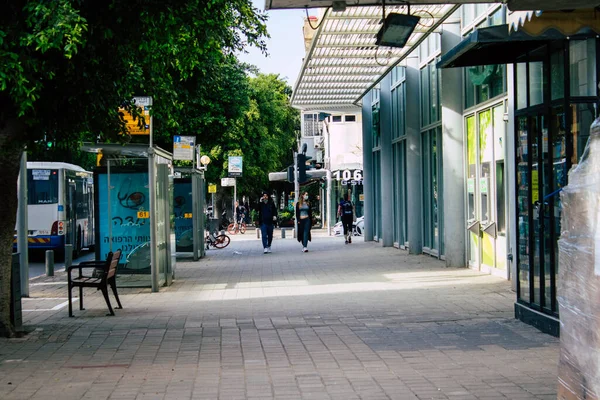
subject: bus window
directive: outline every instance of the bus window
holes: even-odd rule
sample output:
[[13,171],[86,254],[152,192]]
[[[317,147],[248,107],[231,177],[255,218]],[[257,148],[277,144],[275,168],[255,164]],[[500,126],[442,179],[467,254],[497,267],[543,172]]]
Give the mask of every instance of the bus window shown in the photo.
[[28,171],[28,204],[32,205],[41,204],[54,204],[58,203],[58,170],[42,169],[32,169]]

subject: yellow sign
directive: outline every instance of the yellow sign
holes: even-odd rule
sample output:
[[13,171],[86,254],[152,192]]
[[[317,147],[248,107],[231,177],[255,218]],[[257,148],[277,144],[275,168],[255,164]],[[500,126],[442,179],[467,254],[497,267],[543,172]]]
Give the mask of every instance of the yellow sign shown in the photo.
[[532,169],[531,173],[532,181],[531,185],[532,191],[532,203],[539,201],[539,186],[538,175],[538,171]]
[[140,114],[143,115],[145,124],[140,125],[140,119],[138,118],[134,119],[134,117],[128,111],[123,108],[119,108],[119,113],[123,118],[127,126],[127,130],[130,135],[150,135],[150,116],[148,107],[138,107]]
[[215,184],[209,184],[208,187],[208,193],[216,193],[217,185]]
[[360,202],[364,201],[364,194],[359,194],[359,201],[362,201]]
[[192,217],[192,213],[184,213],[184,218],[187,219],[191,219]]
[[138,211],[137,214],[137,218],[142,219],[148,219],[149,217],[149,212],[147,211]]

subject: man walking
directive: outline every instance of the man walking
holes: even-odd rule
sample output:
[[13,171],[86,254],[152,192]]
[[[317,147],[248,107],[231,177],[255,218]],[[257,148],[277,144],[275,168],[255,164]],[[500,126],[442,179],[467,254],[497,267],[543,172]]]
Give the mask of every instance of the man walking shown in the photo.
[[357,220],[354,211],[354,207],[350,199],[348,194],[345,194],[343,202],[339,204],[338,211],[338,217],[341,217],[342,222],[343,226],[344,235],[346,244],[352,243],[353,226],[353,222]]
[[261,236],[264,250],[263,253],[271,253],[271,245],[273,238],[274,223],[277,219],[277,211],[274,203],[266,191],[263,191],[261,199],[258,206],[258,213],[261,232]]

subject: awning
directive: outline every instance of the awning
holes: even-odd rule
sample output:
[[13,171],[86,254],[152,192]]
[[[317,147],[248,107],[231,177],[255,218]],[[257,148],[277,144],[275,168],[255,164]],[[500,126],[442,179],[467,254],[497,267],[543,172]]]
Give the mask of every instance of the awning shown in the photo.
[[[265,0],[265,9],[269,10],[284,9],[324,8],[327,7],[333,7],[337,12],[340,8],[360,6],[381,6],[382,0]],[[410,5],[426,5],[445,4],[448,0],[411,0]],[[453,4],[482,3],[499,3],[503,0],[455,0]],[[398,6],[410,3],[405,0],[386,0],[386,6]],[[562,1],[570,1],[568,0],[559,0]]]
[[[382,7],[348,7],[344,12],[335,12],[330,9],[324,12],[304,61],[292,95],[291,104],[296,108],[304,110],[333,110],[356,109],[356,103],[400,62],[412,52],[459,7],[453,4],[440,4],[423,6],[410,6],[410,14],[422,17],[404,48],[376,46],[376,35],[382,25]],[[386,6],[386,12],[408,14],[409,10],[407,6]]]
[[521,31],[510,34],[508,25],[499,25],[486,28],[481,28],[476,30],[452,49],[442,56],[437,65],[438,68],[446,68],[514,63],[519,56],[539,47],[550,40],[562,39],[564,36],[555,32],[549,32],[546,34],[538,36],[531,36]]

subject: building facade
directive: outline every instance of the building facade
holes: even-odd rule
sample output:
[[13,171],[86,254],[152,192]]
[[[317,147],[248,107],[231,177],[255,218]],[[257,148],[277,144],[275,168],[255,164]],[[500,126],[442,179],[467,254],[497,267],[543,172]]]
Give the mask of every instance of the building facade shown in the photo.
[[[424,253],[445,260],[448,266],[467,266],[512,280],[516,293],[515,316],[549,333],[559,334],[556,287],[561,210],[560,190],[568,183],[568,170],[579,162],[589,134],[589,127],[598,113],[598,41],[595,31],[597,20],[577,26],[560,23],[569,17],[552,13],[528,13],[527,17],[509,26],[510,12],[501,4],[464,5],[436,31],[363,97],[363,138],[365,173],[365,238],[417,254]],[[533,35],[526,31],[540,30],[545,25],[544,33]],[[514,40],[510,35],[511,28],[520,30]],[[485,34],[494,34],[494,40],[486,41]]]

